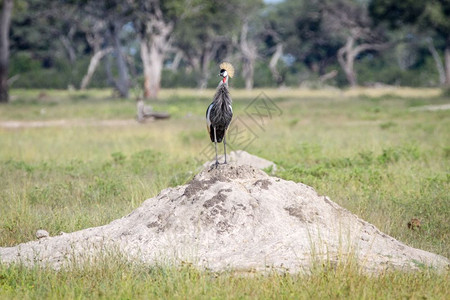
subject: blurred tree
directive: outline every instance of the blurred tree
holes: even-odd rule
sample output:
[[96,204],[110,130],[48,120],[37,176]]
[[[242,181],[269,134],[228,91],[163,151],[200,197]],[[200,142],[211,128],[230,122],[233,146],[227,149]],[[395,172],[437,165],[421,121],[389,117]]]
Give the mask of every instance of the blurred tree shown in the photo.
[[245,83],[245,88],[248,90],[252,89],[254,84],[254,74],[255,62],[258,56],[258,48],[257,46],[258,40],[262,39],[261,32],[262,27],[258,19],[258,18],[262,17],[258,14],[263,6],[263,2],[260,0],[253,0],[249,1],[238,1],[237,6],[235,9],[238,15],[241,24],[239,40],[239,48],[242,60],[242,71]]
[[85,39],[85,35],[80,25],[84,17],[83,12],[74,5],[70,4],[74,0],[52,0],[48,1],[38,0],[32,0],[36,2],[35,7],[38,11],[29,13],[33,25],[37,18],[46,27],[43,27],[41,37],[46,37],[50,40],[54,40],[55,44],[60,43],[54,47],[49,49],[49,54],[53,57],[58,48],[63,50],[63,54],[69,62],[69,66],[71,75],[68,85],[72,88],[78,85],[78,74],[77,62],[85,52],[88,46]]
[[269,64],[274,79],[279,86],[284,80],[283,76],[277,69],[279,59],[286,55],[294,58],[294,62],[299,62],[307,66],[309,73],[316,74],[325,80],[336,75],[336,71],[327,72],[327,67],[336,62],[336,55],[339,48],[342,44],[341,39],[332,31],[325,27],[325,18],[323,1],[315,0],[308,1],[304,0],[286,0],[269,9],[268,15],[266,19],[266,43],[272,54]]
[[339,48],[337,55],[338,61],[345,74],[347,80],[352,88],[358,85],[357,79],[357,75],[354,69],[354,63],[357,57],[362,53],[368,51],[377,51],[384,50],[393,45],[388,39],[386,35],[386,31],[380,26],[374,26],[367,9],[366,5],[360,1],[354,0],[339,0],[331,1],[322,2],[323,10],[324,30],[331,33],[337,37],[341,38],[344,42],[343,46]]
[[83,35],[79,30],[77,25],[80,14],[75,7],[61,0],[30,0],[26,2],[26,7],[14,15],[12,29],[12,43],[16,51],[25,51],[30,52],[33,57],[42,61],[44,67],[50,67],[54,65],[56,58],[63,57],[69,61],[72,71],[76,71],[74,67],[78,57],[86,50],[86,45]]
[[184,19],[180,25],[176,27],[174,38],[174,47],[182,51],[186,61],[191,68],[199,74],[197,81],[199,88],[206,88],[211,74],[209,68],[213,59],[222,60],[230,60],[232,51],[239,49],[239,55],[243,63],[243,75],[247,88],[253,88],[253,80],[254,62],[257,56],[257,49],[255,39],[257,34],[257,30],[252,22],[256,12],[262,5],[261,0],[244,1],[234,0],[226,1],[208,0],[202,2],[197,14],[192,14]]
[[133,12],[133,21],[140,40],[140,51],[144,72],[144,97],[153,99],[157,97],[161,84],[161,77],[164,60],[172,45],[174,28],[179,21],[194,13],[198,10],[197,3],[195,0],[184,1],[180,0],[168,0],[164,1],[156,0],[129,0],[128,2]]
[[112,52],[113,48],[106,41],[106,24],[103,20],[95,18],[89,17],[82,22],[82,31],[85,31],[86,40],[90,47],[92,53],[87,71],[82,80],[80,85],[80,89],[82,90],[86,89],[90,82],[94,73],[103,57]]
[[9,102],[8,83],[8,78],[9,56],[9,32],[13,7],[13,0],[2,0],[0,4],[2,6],[2,10],[0,14],[0,102]]
[[[191,15],[186,17],[181,25],[177,27],[174,33],[174,46],[181,51],[190,69],[194,70],[198,76],[196,80],[198,87],[202,89],[207,87],[208,79],[210,78],[209,65],[216,55],[220,47],[224,46],[226,42],[231,43],[231,37],[226,34],[228,29],[233,23],[228,24],[223,16],[228,15],[231,11],[226,12],[231,5],[225,1],[220,1],[208,0],[203,2],[199,13],[200,17],[197,15]],[[234,20],[232,14],[230,22]]]
[[270,56],[269,67],[272,77],[278,87],[284,83],[284,76],[279,72],[278,67],[279,60],[283,55],[286,43],[291,43],[293,39],[295,44],[298,39],[291,30],[294,26],[292,11],[298,11],[299,2],[292,0],[287,0],[275,5],[269,6],[264,17],[264,40],[267,50],[267,55]]
[[[433,33],[445,41],[444,57],[445,65],[445,85],[450,86],[450,0],[434,0],[422,1],[406,0],[402,1],[388,0],[372,0],[369,7],[372,16],[379,20],[387,21],[394,29],[404,26],[406,24],[412,24],[417,26],[421,31],[426,32],[433,31]],[[430,50],[436,62],[438,53],[433,48],[435,44],[430,44]],[[439,71],[439,62],[437,65]]]
[[12,21],[11,36],[12,52],[13,56],[21,56],[25,55],[34,61],[40,62],[41,68],[49,70],[53,68],[57,71],[63,73],[66,80],[65,87],[78,85],[79,59],[83,57],[88,47],[85,39],[85,35],[79,25],[84,16],[80,10],[69,0],[31,0],[22,2],[15,1],[22,4],[21,9],[15,12]]
[[434,40],[431,36],[427,36],[425,39],[426,44],[428,49],[432,56],[434,61],[439,75],[439,79],[440,85],[445,85],[446,83],[446,78],[448,78],[445,71],[445,67],[442,62],[441,58],[435,46],[435,44]]
[[302,5],[303,14],[295,19],[295,30],[298,37],[298,42],[292,41],[287,50],[294,53],[304,62],[311,72],[316,73],[322,78],[322,81],[336,75],[336,70],[330,72],[332,73],[327,73],[327,67],[336,61],[336,55],[340,45],[340,41],[333,32],[329,31],[324,25],[324,8],[321,1],[313,0],[315,1],[304,1]]
[[[129,71],[126,56],[123,50],[122,39],[121,39],[124,27],[132,21],[134,17],[134,12],[128,1],[114,0],[103,1],[89,0],[71,0],[79,3],[84,11],[94,18],[91,29],[92,35],[90,36],[97,39],[97,41],[91,41],[100,45],[103,42],[99,39],[105,38],[110,46],[114,51],[114,57],[116,61],[118,75],[116,79],[111,71],[110,60],[107,61],[107,73],[109,82],[117,89],[121,97],[128,98],[130,85]],[[106,51],[113,51],[106,48]],[[95,24],[97,24],[97,28],[94,28]],[[101,55],[97,53],[98,57]]]
[[[72,67],[73,74],[77,72],[76,62],[80,56],[90,55],[89,65],[87,70],[80,83],[80,89],[85,89],[88,85],[100,61],[106,54],[110,53],[113,49],[108,43],[106,39],[107,35],[107,21],[104,20],[101,11],[108,12],[109,8],[87,0],[52,0],[48,1],[43,1],[49,6],[45,9],[41,8],[42,13],[39,15],[47,20],[52,20],[51,29],[58,38],[66,52]],[[79,83],[74,81],[80,76],[73,76],[74,80],[70,84],[77,87]]]
[[[198,86],[203,88],[212,83],[211,77],[213,64],[222,60],[232,61],[239,72],[234,82],[235,86],[253,87],[255,80],[257,85],[297,85],[306,79],[323,81],[333,78],[334,83],[357,85],[357,72],[362,82],[386,82],[393,84],[417,84],[419,78],[425,78],[424,85],[434,86],[438,81],[448,82],[450,67],[450,50],[445,50],[448,39],[448,0],[430,0],[426,2],[407,0],[398,3],[392,0],[286,0],[266,5],[262,0],[241,1],[237,0],[124,0],[14,0],[10,32],[10,75],[18,79],[15,84],[22,87],[42,87],[65,88],[69,86],[87,87],[92,78],[92,85],[103,86],[108,81],[124,97],[128,96],[131,83],[139,72],[143,72],[145,97],[156,97],[164,73],[164,86]],[[404,42],[391,53],[378,51],[395,44],[388,42],[402,38]],[[104,57],[105,69],[93,76]],[[379,70],[392,74],[388,80]],[[0,0],[1,8],[9,1]],[[433,61],[439,71],[434,74]],[[0,34],[8,27],[2,25]],[[340,63],[343,72],[337,72]],[[6,51],[2,50],[3,63]],[[18,5],[26,8],[17,10]],[[5,46],[2,39],[1,49]]]
[[249,19],[246,17],[242,25],[240,37],[239,47],[242,57],[242,67],[243,75],[245,82],[245,89],[249,90],[253,89],[254,81],[254,67],[255,61],[258,55],[255,39],[250,37],[249,30]]

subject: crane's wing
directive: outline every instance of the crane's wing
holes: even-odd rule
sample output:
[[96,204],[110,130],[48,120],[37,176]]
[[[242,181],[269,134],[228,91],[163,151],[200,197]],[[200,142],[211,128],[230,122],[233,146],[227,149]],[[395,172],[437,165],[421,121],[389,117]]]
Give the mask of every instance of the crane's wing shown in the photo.
[[208,133],[210,133],[211,119],[211,112],[213,105],[213,103],[211,103],[208,107],[206,113],[206,120]]

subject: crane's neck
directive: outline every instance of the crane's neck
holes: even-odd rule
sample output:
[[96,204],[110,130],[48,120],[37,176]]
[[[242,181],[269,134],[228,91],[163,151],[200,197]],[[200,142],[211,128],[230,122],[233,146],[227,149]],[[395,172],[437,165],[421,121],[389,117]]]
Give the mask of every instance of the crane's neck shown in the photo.
[[216,91],[213,101],[216,105],[220,107],[224,105],[227,106],[231,105],[232,101],[228,90],[228,83],[227,81],[228,77],[224,77],[225,81],[222,80],[219,84],[219,85]]

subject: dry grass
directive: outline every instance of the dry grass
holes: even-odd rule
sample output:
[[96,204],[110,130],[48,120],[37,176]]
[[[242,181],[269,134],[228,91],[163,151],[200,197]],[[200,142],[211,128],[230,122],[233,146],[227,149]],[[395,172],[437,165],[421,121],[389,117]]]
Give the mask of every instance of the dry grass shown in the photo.
[[[0,108],[0,121],[51,121],[64,119],[73,122],[66,126],[10,129],[0,128],[0,246],[9,246],[32,239],[36,230],[43,227],[53,235],[104,224],[124,215],[166,187],[183,183],[206,157],[201,152],[209,145],[204,124],[204,112],[214,91],[176,90],[162,91],[162,98],[152,104],[156,109],[172,112],[171,120],[144,124],[130,123],[135,113],[135,102],[110,98],[111,92],[106,90],[81,92],[20,90],[12,92],[13,102]],[[365,89],[344,91],[328,90],[263,90],[281,110],[281,114],[273,115],[260,126],[244,112],[259,91],[233,90],[235,118],[245,122],[256,139],[245,149],[252,153],[274,161],[281,167],[277,175],[283,178],[306,183],[389,234],[408,244],[449,257],[450,163],[450,111],[410,111],[412,107],[450,103],[449,98],[441,97],[438,89]],[[30,270],[19,267],[0,266],[0,298],[256,298],[424,298],[444,299],[449,297],[448,274],[436,274],[426,271],[417,274],[391,273],[375,278],[359,274],[355,268],[332,270],[320,268],[310,276],[257,276],[250,278],[236,277],[230,274],[212,274],[187,268],[175,269],[135,266],[113,259],[105,263],[74,270],[57,272],[37,268]],[[128,120],[124,124],[99,127],[95,120]],[[406,225],[412,217],[421,219],[421,230],[411,231]]]

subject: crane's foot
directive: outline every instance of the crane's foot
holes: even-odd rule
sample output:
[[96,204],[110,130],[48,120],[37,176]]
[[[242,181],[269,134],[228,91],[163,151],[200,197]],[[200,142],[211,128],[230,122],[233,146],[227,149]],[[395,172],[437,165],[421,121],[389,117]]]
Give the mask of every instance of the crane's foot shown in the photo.
[[217,169],[219,166],[220,164],[217,160],[216,162],[210,165],[209,170]]

